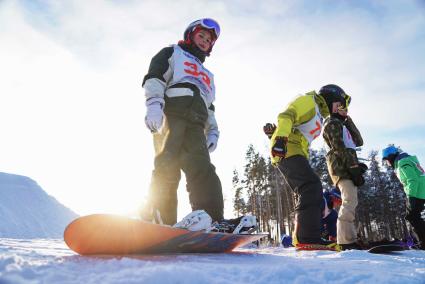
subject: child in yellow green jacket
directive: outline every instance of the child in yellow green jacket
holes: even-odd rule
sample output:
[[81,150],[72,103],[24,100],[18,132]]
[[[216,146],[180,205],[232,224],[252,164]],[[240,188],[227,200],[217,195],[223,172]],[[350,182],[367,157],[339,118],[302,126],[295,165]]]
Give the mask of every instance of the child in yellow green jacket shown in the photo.
[[329,110],[328,106],[335,100],[342,100],[345,98],[334,97],[312,91],[306,94],[296,97],[278,117],[277,127],[269,123],[264,126],[264,131],[271,141],[270,147],[272,164],[277,167],[296,196],[295,213],[295,219],[296,223],[293,241],[296,248],[306,250],[319,250],[323,249],[336,250],[337,248],[335,243],[324,242],[321,238],[321,214],[323,198],[322,188],[322,184],[320,179],[310,166],[308,159],[309,146],[314,139],[320,136],[324,119],[329,116]]

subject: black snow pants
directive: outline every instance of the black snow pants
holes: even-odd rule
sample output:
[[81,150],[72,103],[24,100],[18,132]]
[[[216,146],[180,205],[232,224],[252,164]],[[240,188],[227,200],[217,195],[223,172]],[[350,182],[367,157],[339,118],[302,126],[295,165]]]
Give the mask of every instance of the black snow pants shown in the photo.
[[215,166],[211,163],[208,150],[206,146],[206,139],[203,125],[193,122],[180,116],[176,116],[168,114],[166,120],[165,131],[162,143],[162,149],[159,150],[154,162],[154,169],[152,175],[149,201],[152,207],[159,210],[163,224],[174,225],[177,221],[177,190],[180,179],[180,171],[182,170],[186,177],[186,187],[189,194],[189,199],[193,210],[203,209],[211,216],[214,221],[223,219],[223,197],[221,183],[215,171]]
[[421,243],[421,249],[425,249],[425,221],[422,219],[421,214],[424,208],[425,200],[413,197],[408,197],[407,199],[406,214],[405,219],[411,224]]
[[279,164],[279,168],[284,177],[295,195],[295,212],[296,228],[295,233],[299,243],[320,243],[321,239],[321,208],[323,200],[323,193],[322,185],[320,180],[311,167],[307,159],[304,156],[298,155],[283,159]]

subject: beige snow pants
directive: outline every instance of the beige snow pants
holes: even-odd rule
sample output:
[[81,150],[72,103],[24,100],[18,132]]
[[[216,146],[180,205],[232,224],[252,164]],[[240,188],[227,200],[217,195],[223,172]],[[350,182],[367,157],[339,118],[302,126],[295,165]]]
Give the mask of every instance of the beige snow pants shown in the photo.
[[354,223],[355,217],[355,213],[358,202],[357,192],[357,188],[350,179],[343,179],[338,182],[338,186],[341,192],[342,204],[339,211],[337,223],[337,244],[349,244],[353,243],[357,241],[357,231]]

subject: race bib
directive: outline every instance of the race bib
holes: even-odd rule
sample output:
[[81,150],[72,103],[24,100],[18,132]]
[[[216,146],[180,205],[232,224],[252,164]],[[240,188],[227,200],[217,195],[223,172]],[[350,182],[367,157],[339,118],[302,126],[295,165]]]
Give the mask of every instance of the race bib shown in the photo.
[[296,127],[295,128],[299,130],[309,143],[309,144],[316,138],[321,134],[321,132],[323,124],[322,120],[323,120],[321,116],[318,108],[317,105],[315,107],[316,113],[314,117],[312,119],[305,123]]
[[343,126],[343,140],[346,148],[356,149],[356,145],[353,140],[351,134],[347,128],[345,127],[347,126]]
[[214,101],[215,90],[213,78],[213,74],[203,66],[201,62],[193,55],[181,49],[180,47],[176,46],[174,49],[174,74],[171,85],[185,82],[193,84],[198,87],[203,96],[205,96],[208,102]]

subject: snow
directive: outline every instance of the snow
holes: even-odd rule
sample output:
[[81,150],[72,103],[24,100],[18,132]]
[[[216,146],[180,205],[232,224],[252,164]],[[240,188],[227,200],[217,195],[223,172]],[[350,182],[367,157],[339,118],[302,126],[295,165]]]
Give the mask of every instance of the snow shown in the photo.
[[292,248],[286,249],[279,247],[245,248],[229,254],[184,254],[162,255],[110,256],[95,256],[91,257],[79,256],[68,248],[62,238],[64,227],[77,215],[46,194],[36,182],[26,177],[0,173],[0,284],[82,283],[87,284],[96,283],[160,283],[318,283],[425,283],[425,251],[411,250],[385,255],[376,255],[363,251],[348,251],[339,253],[327,251],[297,252]]
[[402,283],[425,283],[425,251],[414,250],[399,252],[389,255],[376,255],[361,251],[348,251],[339,253],[326,251],[306,252],[297,252],[292,248],[276,248],[242,249],[230,254],[188,254],[114,257],[110,256],[85,257],[77,255],[68,249],[61,239],[5,239],[0,239],[0,284],[23,283],[107,283],[238,283]]
[[34,181],[28,177],[0,172],[0,237],[17,238],[57,238],[62,236],[65,226],[72,220],[78,216],[75,213],[61,204],[53,197],[46,194],[40,186]]

